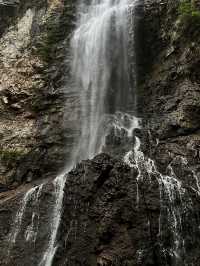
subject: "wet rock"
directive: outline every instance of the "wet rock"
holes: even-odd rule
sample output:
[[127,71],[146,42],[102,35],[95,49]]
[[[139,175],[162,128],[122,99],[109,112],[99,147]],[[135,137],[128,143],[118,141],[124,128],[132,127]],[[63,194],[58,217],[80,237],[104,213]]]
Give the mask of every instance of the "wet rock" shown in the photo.
[[[78,265],[81,261],[93,265],[104,263],[108,265],[117,263],[117,265],[137,265],[139,248],[144,248],[148,254],[148,260],[151,260],[152,253],[148,246],[151,241],[148,228],[148,213],[151,213],[150,202],[145,206],[144,200],[142,195],[140,206],[136,204],[137,194],[137,189],[136,182],[137,172],[130,168],[121,161],[112,158],[102,153],[90,161],[84,161],[68,174],[65,189],[63,216],[61,224],[59,242],[60,247],[56,255],[54,265],[63,265],[66,257],[71,264]],[[153,212],[158,214],[155,204]],[[156,197],[156,191],[153,197]],[[141,265],[149,265],[145,263]],[[153,229],[158,231],[158,228]]]
[[[57,237],[58,245],[53,265],[120,265],[165,266],[200,265],[199,248],[200,239],[199,224],[200,215],[199,186],[200,131],[199,124],[200,119],[199,58],[199,36],[196,30],[183,31],[180,26],[178,10],[178,1],[166,0],[144,0],[144,11],[141,4],[138,8],[138,56],[138,112],[143,118],[142,129],[135,129],[132,138],[128,138],[127,130],[111,131],[106,140],[105,152],[92,159],[81,162],[67,175],[64,191],[64,197],[61,221]],[[69,79],[69,38],[74,25],[75,1],[0,1],[0,138],[0,265],[39,265],[48,247],[51,229],[52,215],[57,197],[55,186],[51,181],[70,159],[71,150],[79,135],[79,100],[78,95]],[[139,172],[136,165],[132,168],[125,164],[122,158],[127,151],[134,150],[135,136],[141,139],[141,149],[144,153],[146,165],[142,165],[142,178],[138,177]],[[17,213],[21,210],[24,197],[30,189],[32,191],[24,212],[14,245],[9,240],[10,234],[16,227]],[[44,177],[46,183],[39,194],[36,186],[44,181]],[[151,164],[154,159],[156,168]],[[136,160],[133,155],[133,165]]]

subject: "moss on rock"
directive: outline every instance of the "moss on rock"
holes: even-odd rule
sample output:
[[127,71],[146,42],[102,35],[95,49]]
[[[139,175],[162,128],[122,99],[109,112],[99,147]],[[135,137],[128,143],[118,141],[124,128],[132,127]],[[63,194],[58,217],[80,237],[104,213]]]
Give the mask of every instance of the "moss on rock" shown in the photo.
[[200,25],[200,11],[198,7],[196,5],[194,1],[189,0],[185,0],[180,2],[178,10],[180,20],[182,25],[185,30],[187,29],[198,30],[198,28]]
[[0,149],[0,159],[6,163],[13,163],[19,160],[24,156],[25,156],[26,152],[21,150],[17,150],[17,149],[15,150],[11,149],[13,150],[5,149]]

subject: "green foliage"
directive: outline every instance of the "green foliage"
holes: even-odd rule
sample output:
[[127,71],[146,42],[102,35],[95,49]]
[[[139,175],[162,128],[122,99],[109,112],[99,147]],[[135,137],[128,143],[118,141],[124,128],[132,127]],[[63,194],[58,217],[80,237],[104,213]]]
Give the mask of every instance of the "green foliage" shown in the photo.
[[192,10],[193,10],[191,2],[187,0],[183,1],[180,3],[179,10],[179,14],[182,16],[190,15],[189,16],[192,14]]
[[188,29],[189,28],[194,30],[195,29],[199,29],[196,27],[200,26],[200,9],[199,11],[192,0],[184,0],[180,2],[178,11],[179,13],[179,17],[181,22],[184,27],[184,28]]
[[13,162],[14,162],[18,160],[26,154],[23,151],[19,150],[12,150],[0,149],[0,159],[3,161],[8,162],[6,163]]

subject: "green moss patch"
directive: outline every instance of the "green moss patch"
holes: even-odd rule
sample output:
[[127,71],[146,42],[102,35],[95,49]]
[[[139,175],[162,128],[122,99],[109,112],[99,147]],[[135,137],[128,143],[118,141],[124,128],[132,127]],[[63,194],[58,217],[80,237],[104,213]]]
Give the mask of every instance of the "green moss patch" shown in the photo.
[[5,163],[15,162],[22,158],[25,154],[25,152],[21,150],[14,150],[4,149],[0,149],[0,159],[5,162],[7,162]]
[[179,16],[181,23],[185,30],[186,29],[199,30],[200,22],[200,10],[196,7],[195,3],[191,0],[184,0],[180,2],[178,10]]

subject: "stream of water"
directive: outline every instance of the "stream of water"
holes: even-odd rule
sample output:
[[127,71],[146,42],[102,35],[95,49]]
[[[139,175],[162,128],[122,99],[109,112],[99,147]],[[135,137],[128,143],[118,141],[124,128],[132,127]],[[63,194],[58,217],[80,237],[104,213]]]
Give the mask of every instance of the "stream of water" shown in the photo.
[[[167,253],[172,259],[174,265],[185,265],[184,261],[185,253],[185,237],[183,231],[183,224],[182,220],[189,211],[193,209],[192,202],[189,196],[182,183],[176,175],[171,164],[172,164],[173,160],[167,167],[167,173],[169,174],[165,175],[159,172],[154,161],[146,156],[144,154],[141,150],[141,143],[139,138],[135,136],[136,140],[134,149],[128,152],[124,157],[124,161],[132,168],[136,168],[138,172],[137,179],[137,193],[136,202],[138,207],[140,203],[140,192],[139,185],[143,180],[144,176],[147,176],[150,185],[152,181],[152,177],[155,177],[159,185],[160,197],[160,206],[159,229],[159,234],[160,242],[165,246],[163,243],[166,239],[166,235],[162,236],[164,232],[168,231],[168,237],[171,237],[171,243],[169,247],[161,249],[165,257]],[[180,160],[185,165],[186,159],[182,157],[176,159]],[[197,189],[198,187],[198,181],[197,183]],[[194,176],[196,181],[195,174]]]
[[[106,136],[112,127],[117,135],[119,131],[125,131],[128,138],[132,138],[132,131],[139,126],[139,120],[134,116],[128,112],[128,107],[133,100],[131,96],[134,94],[134,88],[130,86],[129,77],[130,70],[128,57],[129,45],[129,11],[134,9],[138,1],[122,0],[98,0],[82,1],[78,4],[77,13],[77,25],[71,41],[72,53],[72,76],[76,88],[80,91],[81,113],[81,135],[72,155],[72,166],[81,160],[91,158],[100,152],[104,146]],[[69,170],[68,169],[58,176],[54,182],[55,192],[55,206],[51,215],[50,232],[50,238],[39,266],[51,266],[57,249],[57,235],[61,219],[64,188],[66,175]],[[36,188],[32,188],[25,196],[23,200],[21,209],[16,218],[17,223],[13,238],[15,240],[19,232],[22,218],[25,211],[27,202],[35,192]],[[33,212],[32,217],[32,221],[26,233],[26,240],[35,239],[34,224],[37,214]]]
[[[129,71],[128,60],[128,14],[131,2],[132,9],[137,1],[121,0],[92,0],[90,1],[79,1],[77,16],[77,26],[71,41],[73,61],[72,62],[72,74],[76,88],[80,91],[81,109],[81,135],[72,155],[72,166],[81,160],[93,157],[101,151],[105,143],[105,138],[111,126],[117,129],[125,129],[129,137],[132,135],[132,130],[138,125],[138,121],[134,117],[126,113],[130,97]],[[63,190],[65,182],[65,177],[66,171],[65,174],[61,175],[56,179],[57,197],[54,212],[52,217],[51,236],[47,250],[45,253],[40,265],[51,266],[57,248],[56,243],[57,232],[59,227],[61,215],[63,195]]]
[[79,17],[74,35],[72,39],[72,51],[73,55],[72,70],[77,86],[80,91],[82,111],[81,122],[81,135],[76,152],[75,161],[82,159],[92,158],[96,154],[100,152],[104,143],[105,135],[107,132],[108,120],[108,115],[114,115],[119,111],[126,113],[128,103],[131,96],[129,80],[128,49],[129,36],[128,33],[128,14],[131,1],[133,6],[134,1],[124,0],[92,0],[90,4],[81,3],[78,10]]

